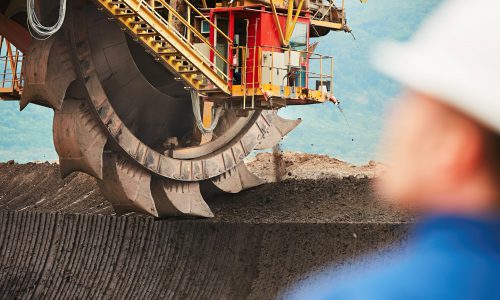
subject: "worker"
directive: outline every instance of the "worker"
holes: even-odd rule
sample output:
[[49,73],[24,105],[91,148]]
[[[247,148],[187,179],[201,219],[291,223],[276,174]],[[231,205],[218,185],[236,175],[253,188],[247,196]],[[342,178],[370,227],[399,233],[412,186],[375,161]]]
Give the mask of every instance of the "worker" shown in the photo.
[[357,264],[348,270],[325,272],[304,282],[290,295],[291,299],[500,299],[500,47],[500,0],[448,0],[437,10],[409,42],[385,44],[375,57],[376,66],[383,72],[402,84],[404,91],[389,114],[382,150],[387,156],[388,171],[377,180],[376,187],[385,200],[411,210],[422,219],[415,226],[407,246],[368,264]]
[[299,74],[300,68],[294,67],[290,67],[289,70],[285,76],[288,86],[293,87],[297,86],[296,85],[296,82]]
[[232,48],[234,52],[233,55],[232,59],[233,75],[233,84],[236,85],[240,85],[241,83],[241,73],[242,71],[240,67],[239,60],[239,51],[238,44],[234,44]]

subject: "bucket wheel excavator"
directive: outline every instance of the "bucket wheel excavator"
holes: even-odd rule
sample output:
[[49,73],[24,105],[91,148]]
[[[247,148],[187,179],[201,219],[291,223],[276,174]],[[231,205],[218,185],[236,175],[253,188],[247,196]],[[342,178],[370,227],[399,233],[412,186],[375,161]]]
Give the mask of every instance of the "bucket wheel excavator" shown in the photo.
[[4,70],[0,92],[1,100],[19,100],[21,109],[30,103],[54,109],[53,134],[62,176],[78,171],[94,176],[102,192],[118,214],[137,212],[159,217],[176,216],[212,217],[212,212],[202,196],[205,191],[235,193],[262,184],[262,180],[250,172],[243,161],[254,150],[272,148],[301,122],[278,117],[276,110],[287,105],[300,105],[336,101],[333,95],[333,58],[315,54],[309,39],[333,31],[349,31],[345,21],[344,8],[331,0],[317,1],[244,0],[240,1],[134,0],[3,0],[0,6],[1,66]]

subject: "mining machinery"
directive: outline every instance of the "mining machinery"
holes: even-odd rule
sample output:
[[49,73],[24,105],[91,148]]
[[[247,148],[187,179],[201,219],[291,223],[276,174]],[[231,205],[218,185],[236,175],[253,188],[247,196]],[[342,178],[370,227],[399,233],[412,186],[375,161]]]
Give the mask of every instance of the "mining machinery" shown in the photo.
[[323,36],[332,31],[351,31],[346,23],[344,4],[331,0],[2,0],[0,4],[0,86],[0,99],[5,100],[19,100],[21,110],[29,104],[41,105],[54,110],[53,137],[63,178],[76,170],[94,176],[103,194],[118,214],[141,213],[159,217],[181,216],[208,217],[214,216],[202,195],[208,192],[236,193],[264,182],[247,169],[243,160],[255,150],[271,148],[300,123],[300,119],[288,120],[277,115],[277,109],[291,105],[302,105],[336,101],[333,92],[333,57],[315,53],[316,43],[311,42],[312,38]]

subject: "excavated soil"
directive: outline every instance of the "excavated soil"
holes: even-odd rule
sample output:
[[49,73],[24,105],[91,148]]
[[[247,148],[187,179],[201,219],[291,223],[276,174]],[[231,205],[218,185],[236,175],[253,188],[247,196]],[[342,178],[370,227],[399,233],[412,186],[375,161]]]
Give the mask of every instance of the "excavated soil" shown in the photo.
[[311,154],[298,152],[284,152],[276,151],[272,153],[265,152],[257,154],[256,156],[248,159],[247,163],[249,167],[255,174],[269,182],[275,182],[276,180],[297,179],[323,179],[353,177],[360,178],[374,178],[384,170],[384,165],[371,160],[367,165],[363,165],[359,166],[350,164],[326,155]]
[[[383,167],[373,162],[364,166],[354,166],[327,156],[284,152],[276,160],[276,154],[268,153],[261,153],[247,162],[250,170],[268,182],[261,186],[236,194],[211,195],[206,198],[216,217],[205,222],[221,222],[283,223],[298,222],[320,223],[339,222],[405,222],[412,219],[403,212],[395,210],[380,203],[372,188],[372,180]],[[109,204],[105,201],[94,180],[90,176],[80,173],[73,174],[64,179],[60,178],[58,165],[54,163],[35,163],[19,164],[10,162],[0,164],[0,209],[13,210],[23,210],[43,212],[56,212],[111,215],[113,211]]]
[[181,219],[159,220],[143,216],[116,216],[97,188],[94,179],[84,174],[73,174],[64,179],[60,178],[58,165],[47,163],[17,164],[13,162],[0,164],[0,299],[277,299],[284,298],[295,285],[308,277],[310,273],[350,265],[355,258],[372,252],[371,259],[385,262],[388,245],[402,246],[407,243],[410,216],[380,204],[370,184],[382,167],[373,162],[365,166],[353,166],[326,156],[280,152],[273,154],[263,153],[248,161],[249,169],[266,179],[268,183],[235,195],[212,195],[207,199],[216,216],[212,219]]

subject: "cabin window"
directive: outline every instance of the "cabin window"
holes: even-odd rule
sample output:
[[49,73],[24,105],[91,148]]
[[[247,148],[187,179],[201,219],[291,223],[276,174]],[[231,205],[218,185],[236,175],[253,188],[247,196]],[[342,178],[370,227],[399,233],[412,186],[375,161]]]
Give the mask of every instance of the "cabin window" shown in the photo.
[[[220,53],[222,57],[227,58],[229,49],[228,48],[228,42],[223,35],[216,31],[215,32],[215,47],[218,53]],[[220,30],[226,34],[228,34],[229,23],[227,19],[218,17],[216,19],[216,25]],[[217,55],[214,57],[217,67],[227,75],[227,65],[225,61]]]
[[297,22],[296,24],[290,40],[290,46],[295,50],[306,50],[307,48],[307,35],[308,25],[305,23],[301,23]]
[[201,33],[204,34],[209,34],[210,32],[210,23],[208,21],[204,20],[202,20],[201,23]]

